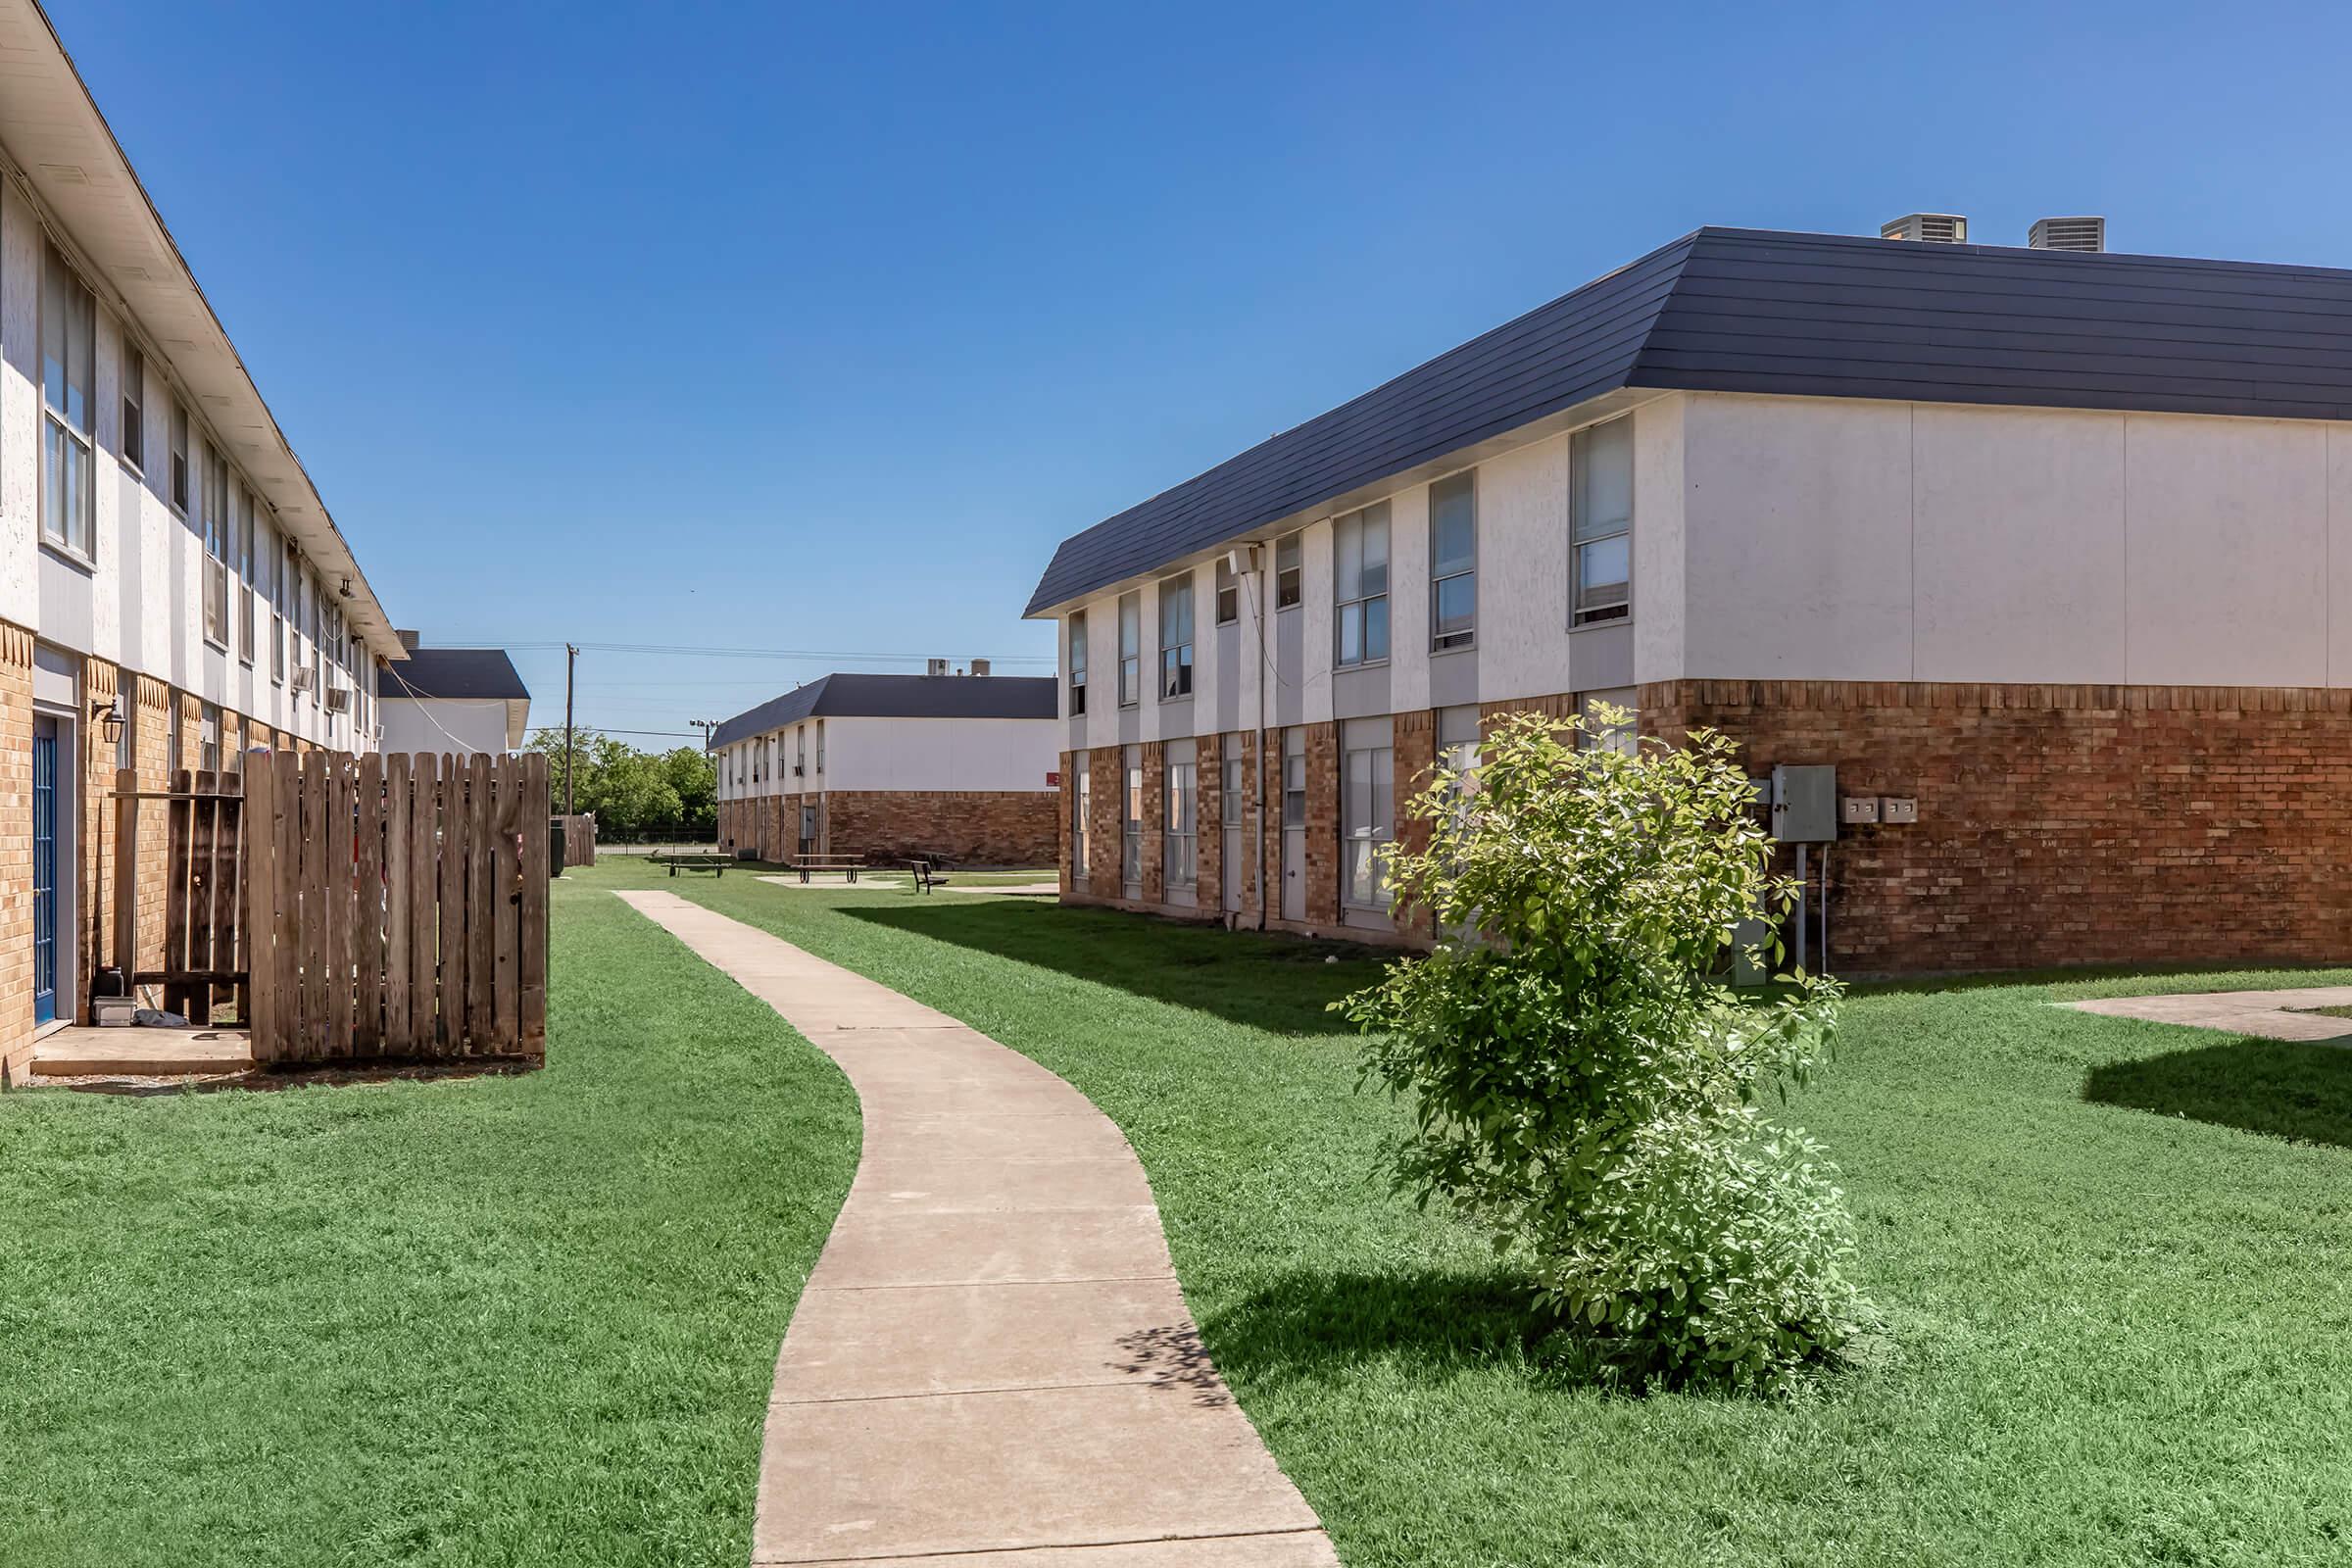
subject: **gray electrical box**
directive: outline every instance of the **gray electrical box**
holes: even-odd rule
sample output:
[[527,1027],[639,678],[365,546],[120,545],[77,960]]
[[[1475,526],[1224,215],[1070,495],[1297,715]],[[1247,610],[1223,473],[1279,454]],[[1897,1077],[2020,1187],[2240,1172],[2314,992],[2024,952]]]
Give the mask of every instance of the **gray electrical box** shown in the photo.
[[1777,765],[1773,771],[1772,833],[1778,841],[1791,843],[1833,842],[1838,836],[1839,807],[1834,765]]

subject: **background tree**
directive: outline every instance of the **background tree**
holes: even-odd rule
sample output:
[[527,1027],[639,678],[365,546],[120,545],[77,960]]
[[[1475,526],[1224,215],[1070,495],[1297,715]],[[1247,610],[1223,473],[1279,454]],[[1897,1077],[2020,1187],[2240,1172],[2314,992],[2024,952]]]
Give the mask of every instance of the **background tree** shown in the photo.
[[[702,837],[715,830],[715,768],[710,757],[694,748],[682,747],[664,754],[646,754],[610,735],[591,730],[574,730],[573,798],[576,810],[597,816],[600,834],[615,840],[653,836]],[[551,809],[561,809],[564,733],[560,729],[541,729],[532,736],[527,747],[550,757]]]
[[[1739,996],[1721,982],[1741,920],[1787,909],[1794,886],[1770,872],[1770,848],[1728,740],[1702,731],[1680,749],[1649,739],[1622,749],[1583,745],[1583,725],[1523,713],[1499,724],[1469,780],[1444,770],[1411,808],[1431,825],[1425,851],[1395,853],[1389,867],[1400,903],[1425,906],[1447,937],[1427,956],[1392,963],[1383,982],[1336,1004],[1368,1030],[1366,1074],[1414,1105],[1414,1125],[1389,1152],[1398,1189],[1448,1201],[1532,1271],[1542,1308],[1569,1322],[1601,1367],[1640,1380],[1779,1391],[1846,1341],[1868,1311],[1848,1278],[1852,1228],[1833,1168],[1801,1131],[1767,1119],[1757,1101],[1777,1085],[1805,1082],[1834,1031],[1838,987],[1825,978],[1788,973],[1765,995]],[[1622,726],[1627,714],[1602,713],[1595,728]]]

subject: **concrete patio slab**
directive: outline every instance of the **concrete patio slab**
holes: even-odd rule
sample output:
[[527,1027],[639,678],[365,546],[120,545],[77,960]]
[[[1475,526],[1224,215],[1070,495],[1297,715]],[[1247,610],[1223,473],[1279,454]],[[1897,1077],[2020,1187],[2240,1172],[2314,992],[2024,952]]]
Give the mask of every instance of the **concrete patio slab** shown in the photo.
[[30,1072],[38,1077],[211,1075],[246,1071],[255,1066],[249,1034],[243,1030],[207,1027],[101,1027],[70,1025],[41,1036],[34,1047]]
[[1150,1186],[1119,1129],[1062,1079],[954,1019],[669,892],[618,895],[771,1005],[838,1063],[861,1098],[865,1135],[859,1169],[780,1350],[762,1450],[754,1563],[983,1565],[987,1568],[1330,1568],[1337,1561],[1312,1512],[1275,1464],[1202,1351],[1173,1273]]
[[2255,991],[2201,993],[2099,999],[2060,1004],[2076,1010],[2284,1041],[2317,1042],[2342,1041],[2352,1047],[2352,1018],[2331,1017],[2306,1009],[2352,1005],[2352,987],[2312,987]]

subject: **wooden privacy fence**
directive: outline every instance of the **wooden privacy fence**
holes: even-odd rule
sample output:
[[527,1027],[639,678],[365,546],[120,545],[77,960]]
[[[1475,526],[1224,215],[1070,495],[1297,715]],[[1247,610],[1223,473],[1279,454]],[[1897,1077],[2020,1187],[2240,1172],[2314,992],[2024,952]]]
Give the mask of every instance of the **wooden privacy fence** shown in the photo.
[[254,1056],[263,1063],[372,1057],[544,1056],[548,942],[548,781],[546,757],[343,756],[315,752],[251,757],[244,785],[244,929]]
[[[160,985],[164,1008],[185,1014],[193,1023],[209,1023],[218,994],[234,987],[239,1018],[246,1016],[246,962],[242,939],[242,783],[236,774],[180,770],[162,792],[141,792],[135,770],[119,770],[116,791],[114,954],[129,987]],[[141,802],[160,801],[165,807],[166,918],[160,968],[140,969],[135,965]]]

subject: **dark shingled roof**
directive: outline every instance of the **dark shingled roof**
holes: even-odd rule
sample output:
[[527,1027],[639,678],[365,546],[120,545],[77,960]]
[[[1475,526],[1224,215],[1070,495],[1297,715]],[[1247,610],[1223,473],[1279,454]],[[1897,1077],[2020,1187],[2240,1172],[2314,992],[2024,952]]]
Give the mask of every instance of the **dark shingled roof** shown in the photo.
[[2343,418],[2352,408],[2352,271],[2307,267],[1881,240],[1872,237],[1703,228],[1062,542],[1024,612],[1030,615],[1232,539],[1415,466],[1622,387],[2307,418]]
[[386,664],[378,673],[378,697],[387,699],[421,698],[464,700],[527,700],[529,695],[505,650],[493,649],[419,648],[411,651],[405,660]]
[[952,676],[834,672],[724,721],[713,728],[710,745],[719,748],[810,717],[1053,719],[1058,714],[1055,677]]

